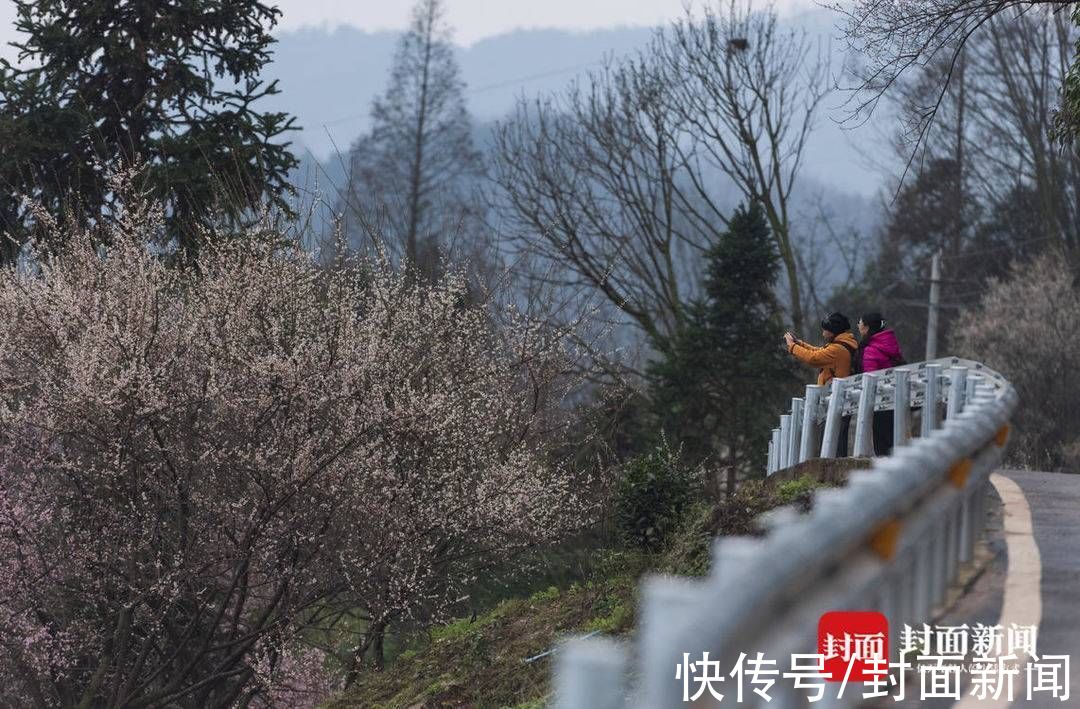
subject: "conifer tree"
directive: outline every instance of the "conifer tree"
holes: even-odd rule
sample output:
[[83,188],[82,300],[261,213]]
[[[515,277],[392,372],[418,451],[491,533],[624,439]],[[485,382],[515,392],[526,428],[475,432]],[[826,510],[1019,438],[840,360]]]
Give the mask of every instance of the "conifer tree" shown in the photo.
[[163,240],[190,250],[217,210],[226,209],[227,222],[238,222],[268,201],[286,210],[287,174],[296,162],[284,137],[293,122],[285,113],[258,111],[257,100],[279,92],[275,84],[260,81],[259,72],[270,59],[271,31],[281,11],[262,0],[115,0],[109,3],[80,0],[16,0],[19,64],[0,60],[0,230],[15,237],[4,244],[3,257],[9,261],[32,230],[45,231],[22,206],[22,197],[29,197],[55,215],[68,210],[85,224],[99,223],[113,214],[106,172],[143,163],[143,188],[153,200],[165,203],[168,219]]
[[708,262],[702,297],[690,304],[688,322],[673,338],[671,350],[650,368],[653,405],[659,424],[672,439],[680,442],[689,461],[710,461],[734,471],[756,472],[764,458],[773,421],[791,393],[795,382],[792,366],[782,347],[782,311],[773,294],[780,264],[762,207],[755,203],[735,211],[726,233],[707,252]]
[[385,93],[372,104],[372,128],[351,149],[349,182],[346,196],[346,220],[355,241],[374,236],[399,257],[430,277],[434,272],[440,249],[458,235],[477,209],[469,190],[481,173],[481,159],[472,141],[472,123],[464,99],[464,86],[450,40],[451,31],[445,20],[442,0],[419,0],[413,10],[411,25],[398,44]]

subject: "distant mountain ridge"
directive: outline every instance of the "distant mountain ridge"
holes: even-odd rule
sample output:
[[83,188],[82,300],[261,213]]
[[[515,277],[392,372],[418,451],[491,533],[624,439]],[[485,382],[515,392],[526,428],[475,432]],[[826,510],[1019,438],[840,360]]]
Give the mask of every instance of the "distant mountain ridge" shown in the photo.
[[[333,204],[338,190],[344,185],[348,147],[368,128],[371,101],[384,90],[398,34],[343,27],[334,30],[312,29],[281,33],[267,77],[279,79],[282,93],[267,102],[268,106],[294,114],[302,130],[292,137],[302,164],[293,179],[307,199],[315,189],[323,201]],[[629,53],[646,44],[653,29],[628,27],[598,31],[578,32],[550,29],[520,30],[482,40],[469,47],[459,48],[458,59],[467,86],[466,97],[475,122],[476,145],[482,150],[490,148],[494,123],[506,115],[518,97],[558,91],[579,75],[600,65],[605,59]],[[844,97],[835,94],[827,102],[804,154],[802,177],[791,205],[802,239],[816,231],[819,241],[814,250],[824,249],[816,278],[824,294],[846,277],[845,259],[835,249],[848,248],[823,238],[822,215],[827,215],[830,228],[839,234],[860,234],[864,240],[877,230],[882,213],[879,193],[885,180],[877,168],[868,164],[867,155],[884,154],[875,144],[874,125],[851,134],[838,126],[836,108]],[[828,46],[835,18],[826,10],[813,10],[788,19]],[[717,171],[715,176],[718,201],[733,209],[742,198],[726,176]],[[327,229],[329,212],[321,209],[317,221]],[[831,50],[836,60],[839,44],[834,42]],[[868,240],[863,259],[873,250]]]
[[[293,113],[304,130],[299,140],[318,158],[323,160],[337,149],[343,150],[366,129],[372,100],[384,90],[398,36],[395,32],[370,32],[346,26],[332,30],[308,29],[281,34],[274,48],[274,60],[266,74],[279,80],[282,93],[266,104]],[[458,60],[467,85],[466,94],[471,113],[480,123],[503,117],[520,94],[559,90],[578,73],[599,65],[605,57],[621,55],[640,47],[651,36],[649,28],[621,28],[581,33],[558,30],[521,30],[485,39],[458,51]]]
[[[294,137],[299,152],[310,151],[311,157],[323,163],[338,151],[345,153],[352,142],[366,129],[372,100],[384,90],[398,32],[368,32],[350,26],[330,30],[313,28],[281,33],[267,75],[280,81],[281,94],[267,101],[265,105],[294,114],[303,130]],[[561,90],[578,74],[599,66],[605,58],[627,54],[647,43],[653,29],[642,27],[619,27],[602,30],[580,32],[552,29],[519,30],[488,38],[458,50],[458,59],[467,87],[468,107],[479,124],[502,118],[520,96]],[[839,190],[872,197],[883,183],[882,175],[866,161],[872,130],[864,128],[853,135],[837,126],[834,115],[822,115],[807,151],[805,166],[807,176]],[[830,11],[816,8],[784,20],[801,27],[825,45],[832,40],[836,18]]]

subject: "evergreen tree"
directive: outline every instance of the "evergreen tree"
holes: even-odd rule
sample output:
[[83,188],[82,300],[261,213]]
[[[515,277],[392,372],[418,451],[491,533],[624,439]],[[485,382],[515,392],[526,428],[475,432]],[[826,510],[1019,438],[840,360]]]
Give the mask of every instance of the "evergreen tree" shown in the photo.
[[19,66],[0,61],[0,229],[16,238],[4,245],[3,258],[10,260],[36,223],[21,205],[22,196],[30,197],[55,216],[68,208],[85,224],[99,223],[113,212],[104,166],[126,168],[140,162],[145,166],[143,187],[152,198],[166,203],[168,220],[163,240],[189,250],[219,209],[234,221],[242,219],[267,201],[286,210],[287,172],[297,163],[283,138],[293,121],[283,113],[257,111],[252,104],[278,91],[274,82],[261,82],[259,72],[270,59],[271,31],[281,11],[260,0],[16,0]]
[[436,267],[442,240],[456,236],[477,210],[471,191],[481,174],[481,159],[472,142],[472,123],[465,104],[463,86],[441,0],[420,0],[413,10],[411,26],[401,38],[392,64],[387,91],[372,104],[372,129],[353,146],[350,156],[350,173],[346,196],[347,222],[354,243],[373,236],[422,272],[431,275]]
[[709,250],[703,297],[690,304],[688,322],[676,335],[669,352],[651,367],[653,405],[660,425],[672,439],[681,442],[687,461],[712,461],[729,469],[729,481],[733,481],[735,472],[761,472],[774,419],[787,403],[795,382],[792,365],[782,346],[782,314],[773,292],[780,264],[765,216],[756,202],[748,208],[740,207],[731,219],[727,232]]
[[[1061,101],[1054,118],[1053,136],[1065,145],[1070,149],[1078,151],[1077,139],[1080,135],[1080,33],[1076,37],[1071,64],[1064,78],[1061,93]],[[1071,11],[1072,23],[1080,28],[1080,5],[1074,5]]]

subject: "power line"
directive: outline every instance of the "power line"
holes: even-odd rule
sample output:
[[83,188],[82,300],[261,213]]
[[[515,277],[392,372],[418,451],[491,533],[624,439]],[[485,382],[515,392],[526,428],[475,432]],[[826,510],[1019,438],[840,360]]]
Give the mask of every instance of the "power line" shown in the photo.
[[[930,306],[928,302],[920,300],[908,299],[894,299],[889,302],[893,304],[919,307],[924,308],[929,308]],[[959,310],[973,307],[968,304],[941,302],[936,305],[938,308]]]
[[[938,282],[944,284],[976,283],[980,283],[979,279],[971,278],[939,278]],[[916,282],[923,283],[928,283],[932,281],[932,278],[922,277],[914,277],[907,281],[902,281],[902,283]]]
[[1015,250],[1031,244],[1039,243],[1052,240],[1060,240],[1059,236],[1046,236],[1037,238],[1027,239],[1013,244],[1003,245],[970,251],[965,251],[959,254],[942,256],[946,260],[962,259],[967,257],[999,252],[1005,250]]
[[591,62],[522,77],[517,79],[512,79],[499,82],[472,89],[468,89],[465,93],[470,94],[475,94],[516,84],[557,76],[603,64],[605,60],[599,60]]
[[[605,60],[598,60],[589,63],[579,64],[573,66],[501,81],[479,87],[468,89],[463,93],[467,95],[473,95],[509,86],[561,75],[600,65]],[[370,111],[365,112],[352,114],[321,123],[321,127],[328,127],[342,123],[367,117]]]

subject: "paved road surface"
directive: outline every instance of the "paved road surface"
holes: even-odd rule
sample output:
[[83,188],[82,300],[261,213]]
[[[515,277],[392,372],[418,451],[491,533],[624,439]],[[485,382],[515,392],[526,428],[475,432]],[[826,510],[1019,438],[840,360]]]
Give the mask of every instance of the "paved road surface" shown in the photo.
[[[1029,702],[1021,685],[1011,707],[1038,709],[1049,707],[1080,707],[1080,475],[1007,470],[997,474],[1007,479],[998,481],[997,487],[1003,491],[1004,507],[994,506],[988,524],[988,543],[997,556],[967,594],[939,621],[940,625],[1008,624],[1011,618],[1026,625],[1033,616],[1040,620],[1036,647],[1040,655],[1070,655],[1070,698],[1065,702],[1038,694]],[[1002,709],[1011,705],[1007,702],[968,698],[955,704],[946,700],[899,702],[896,707],[922,706],[934,709],[952,706],[956,709]],[[1021,557],[1010,559],[1010,552]]]
[[[1030,509],[1034,537],[1041,563],[1041,620],[1037,643],[1040,654],[1067,654],[1071,656],[1071,698],[1066,702],[1044,699],[1013,702],[1017,707],[1080,706],[1080,475],[1023,471],[1003,471],[1003,475],[1018,485]],[[1015,565],[1015,560],[1009,560],[1008,567]]]

